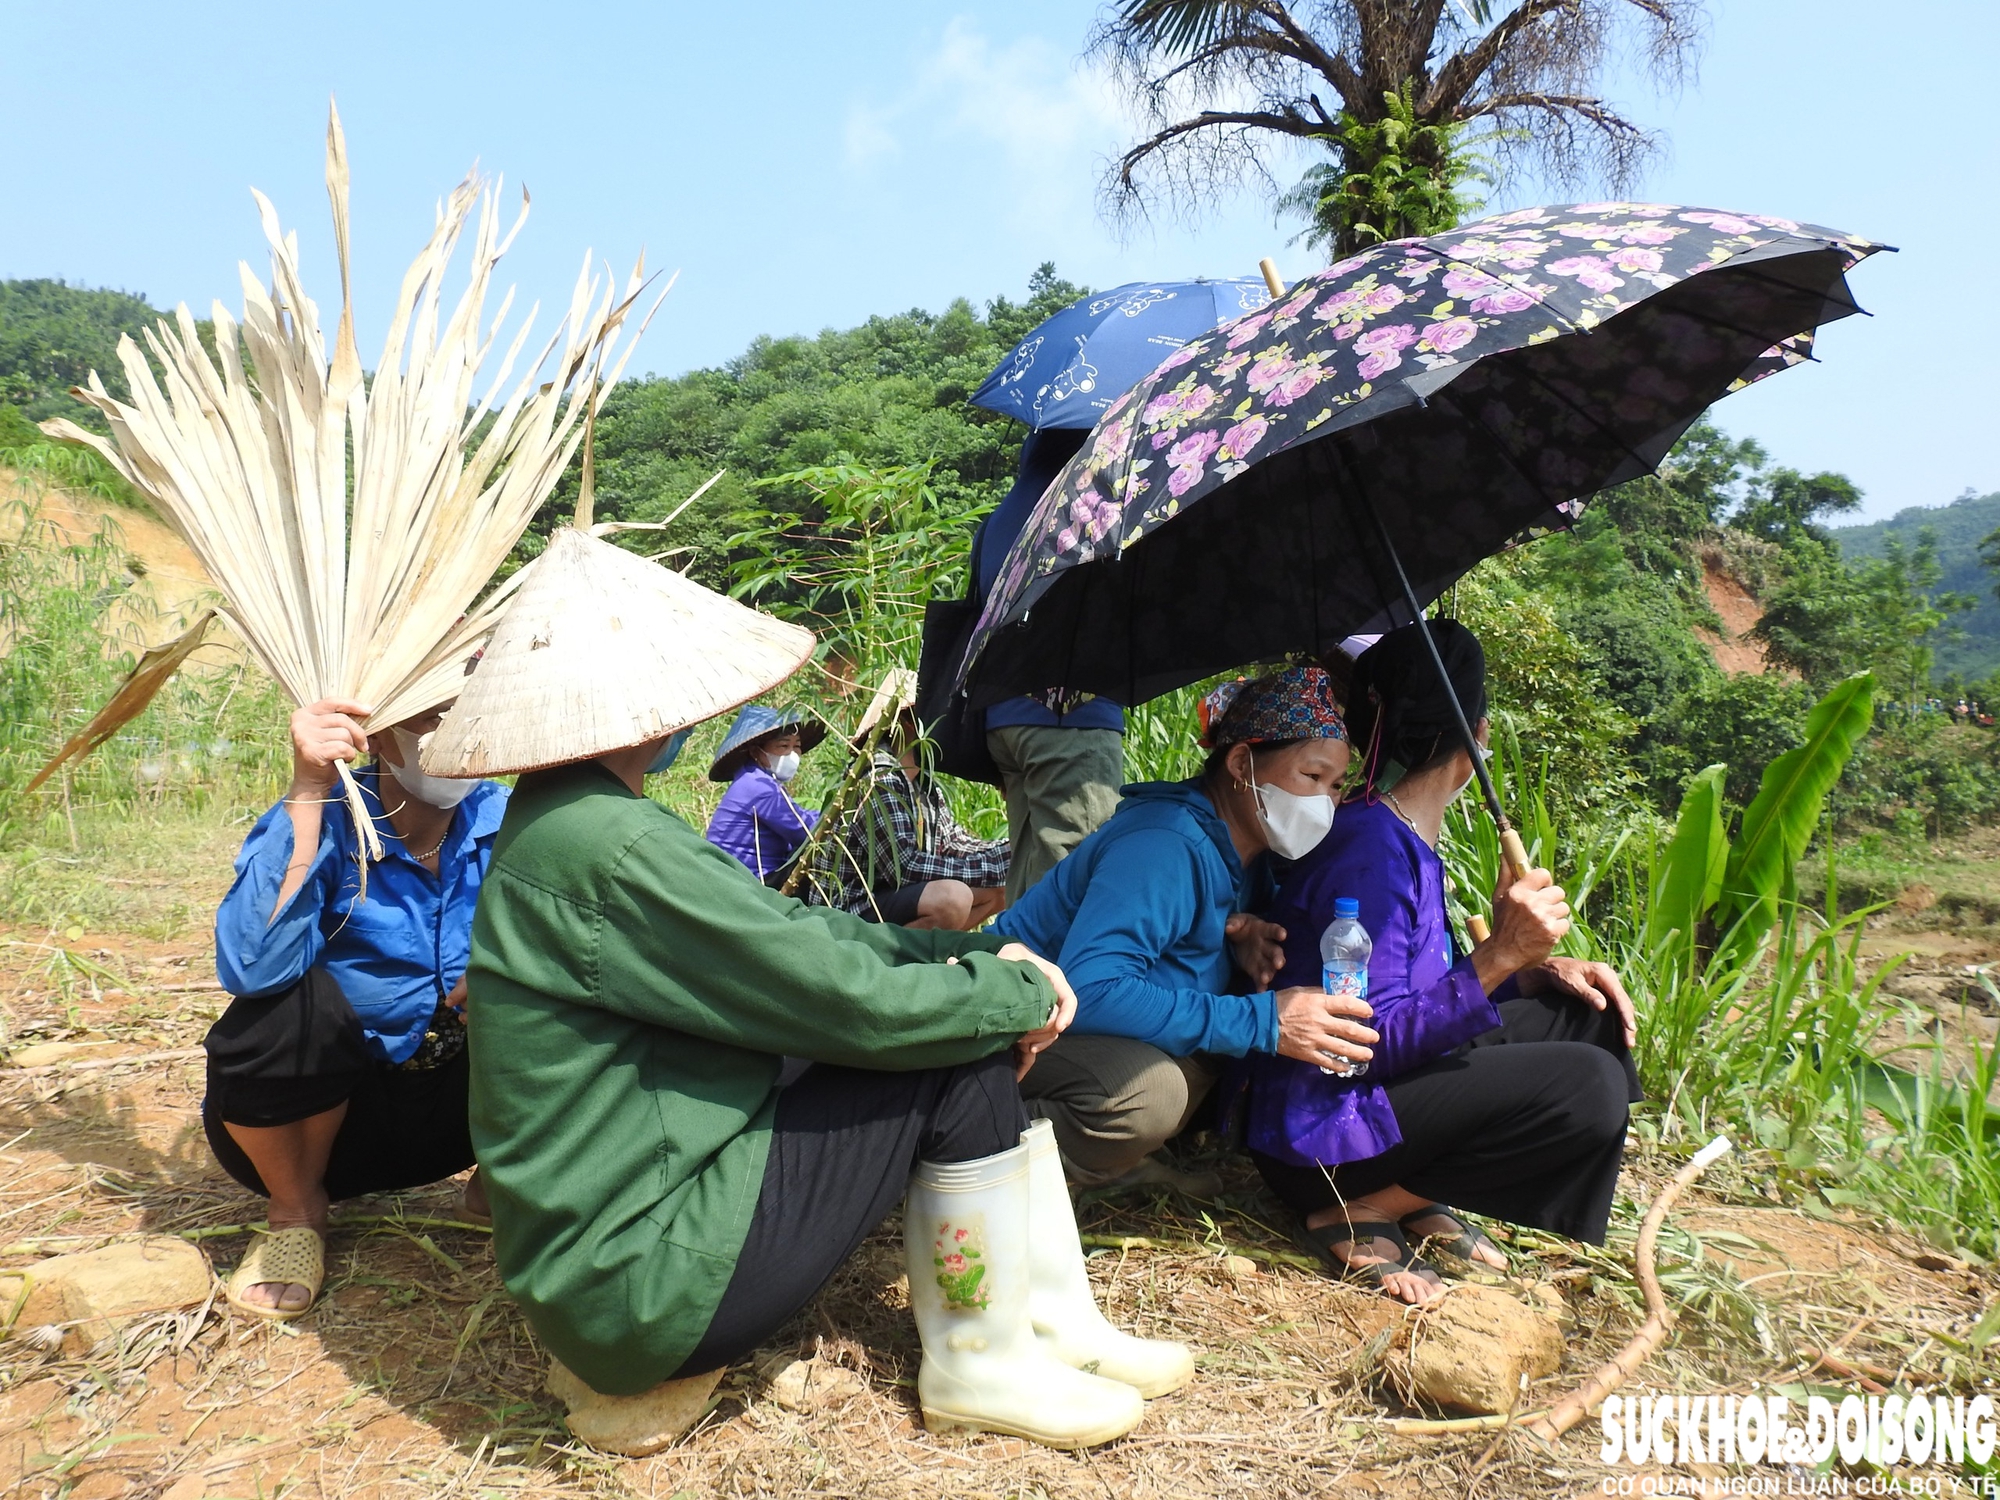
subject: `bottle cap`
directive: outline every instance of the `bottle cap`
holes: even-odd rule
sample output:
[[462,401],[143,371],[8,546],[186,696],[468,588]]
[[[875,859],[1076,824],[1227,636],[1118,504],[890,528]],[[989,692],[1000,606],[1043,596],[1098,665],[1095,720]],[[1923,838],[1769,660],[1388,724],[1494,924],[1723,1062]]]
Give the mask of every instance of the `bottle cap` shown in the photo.
[[1336,920],[1343,919],[1358,920],[1359,912],[1358,898],[1341,897],[1336,899],[1334,906],[1334,915]]

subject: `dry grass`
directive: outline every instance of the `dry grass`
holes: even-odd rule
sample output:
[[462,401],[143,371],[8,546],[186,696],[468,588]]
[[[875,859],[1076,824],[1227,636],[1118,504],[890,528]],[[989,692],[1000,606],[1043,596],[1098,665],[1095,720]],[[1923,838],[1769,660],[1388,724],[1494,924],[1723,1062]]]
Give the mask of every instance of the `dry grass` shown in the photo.
[[[1596,1429],[1588,1424],[1551,1455],[1482,1434],[1423,1439],[1394,1436],[1383,1419],[1408,1412],[1387,1392],[1377,1361],[1397,1314],[1387,1304],[1321,1277],[1279,1231],[1278,1210],[1240,1161],[1221,1160],[1230,1190],[1211,1212],[1150,1193],[1088,1200],[1081,1209],[1101,1296],[1121,1324],[1195,1344],[1201,1373],[1191,1389],[1156,1403],[1132,1439],[1083,1457],[1011,1441],[936,1439],[921,1431],[910,1388],[917,1355],[894,1230],[874,1236],[774,1346],[843,1364],[866,1377],[863,1395],[800,1413],[767,1399],[753,1360],[729,1374],[708,1417],[687,1441],[651,1461],[611,1460],[570,1444],[541,1382],[545,1361],[498,1281],[485,1235],[450,1221],[453,1185],[343,1206],[323,1305],[290,1332],[232,1315],[222,1304],[148,1320],[78,1360],[19,1337],[0,1345],[0,1488],[44,1496],[587,1495],[1153,1496],[1570,1495],[1597,1488]],[[1897,1234],[1806,1218],[1765,1201],[1754,1160],[1716,1167],[1663,1242],[1668,1296],[1690,1308],[1673,1343],[1641,1376],[1646,1387],[1706,1391],[1819,1380],[1845,1395],[1853,1383],[1807,1370],[1816,1351],[1852,1367],[1971,1387],[1992,1372],[1967,1339],[2000,1284],[1990,1270],[1949,1263]],[[199,1059],[0,1075],[0,1263],[9,1266],[147,1231],[190,1235],[226,1273],[262,1207],[215,1168],[198,1131]],[[0,933],[0,996],[10,1037],[104,1041],[91,1060],[193,1048],[220,1004],[205,940],[88,939],[90,947],[19,928]],[[1635,1153],[1606,1252],[1519,1232],[1512,1243],[1525,1277],[1558,1292],[1573,1322],[1565,1370],[1528,1394],[1541,1407],[1619,1345],[1637,1321],[1638,1295],[1624,1262],[1641,1205],[1674,1163]]]

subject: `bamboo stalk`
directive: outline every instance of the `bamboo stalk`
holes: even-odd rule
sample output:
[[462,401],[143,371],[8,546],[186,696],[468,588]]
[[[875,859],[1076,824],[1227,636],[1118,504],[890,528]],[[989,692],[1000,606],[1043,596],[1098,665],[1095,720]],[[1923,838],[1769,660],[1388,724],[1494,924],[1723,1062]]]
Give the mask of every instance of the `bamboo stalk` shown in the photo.
[[1675,1321],[1659,1285],[1655,1263],[1657,1239],[1666,1215],[1683,1190],[1711,1164],[1731,1149],[1729,1138],[1718,1136],[1691,1158],[1660,1193],[1643,1220],[1634,1253],[1635,1271],[1649,1312],[1645,1322],[1620,1352],[1540,1417],[1521,1429],[1551,1445],[1624,1383],[1665,1340]]
[[[1166,1253],[1214,1258],[1218,1253],[1214,1247],[1190,1242],[1175,1242],[1147,1236],[1122,1236],[1083,1233],[1079,1235],[1079,1242],[1087,1248],[1128,1250],[1143,1249]],[[1225,1244],[1224,1253],[1312,1271],[1323,1270],[1323,1261],[1300,1253]]]
[[[491,1227],[455,1218],[379,1214],[371,1215],[336,1215],[329,1218],[329,1229],[434,1229],[491,1234]],[[131,1236],[118,1233],[36,1236],[0,1245],[0,1257],[39,1253],[47,1249],[92,1244],[109,1245]],[[207,1226],[184,1230],[147,1231],[173,1236],[195,1243],[268,1231],[268,1223],[260,1222]],[[17,1273],[21,1268],[13,1268],[4,1275]]]
[[1507,1413],[1450,1419],[1388,1418],[1384,1424],[1390,1432],[1398,1436],[1441,1436],[1503,1430],[1510,1426],[1524,1426],[1541,1420],[1549,1413],[1543,1410],[1517,1418]]
[[204,1056],[204,1048],[197,1047],[123,1055],[114,1057],[67,1060],[25,1067],[0,1066],[0,1083],[12,1078],[42,1075],[66,1071],[82,1071],[153,1062],[187,1060]]

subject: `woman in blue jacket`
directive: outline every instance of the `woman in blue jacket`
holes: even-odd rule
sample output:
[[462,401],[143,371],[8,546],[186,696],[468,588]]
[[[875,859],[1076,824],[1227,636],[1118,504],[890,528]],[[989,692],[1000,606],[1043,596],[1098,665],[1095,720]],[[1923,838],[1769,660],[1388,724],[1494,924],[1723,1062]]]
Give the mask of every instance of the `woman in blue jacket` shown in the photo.
[[1281,958],[1282,932],[1246,915],[1268,887],[1261,856],[1301,857],[1325,837],[1348,762],[1346,732],[1324,671],[1306,665],[1224,688],[1203,703],[1204,743],[1211,752],[1202,774],[1186,782],[1127,785],[1117,812],[996,922],[995,929],[1063,967],[1079,997],[1077,1020],[1022,1082],[1030,1115],[1050,1119],[1071,1180],[1091,1185],[1176,1178],[1149,1155],[1182,1129],[1215,1080],[1210,1059],[1274,1053],[1315,1062],[1370,1056],[1366,1005],[1328,996],[1316,985],[1232,995],[1232,941],[1253,983],[1268,984]]
[[[473,911],[509,792],[493,782],[430,778],[417,767],[418,741],[439,724],[439,709],[370,735],[362,726],[366,705],[323,699],[292,715],[293,778],[284,798],[253,826],[237,859],[235,881],[216,914],[218,981],[235,998],[206,1035],[207,1079],[201,1117],[213,1154],[233,1179],[269,1199],[269,1233],[256,1236],[228,1286],[230,1304],[257,1316],[290,1320],[309,1309],[321,1288],[329,1201],[432,1183],[472,1167],[463,1007]],[[360,838],[338,782],[337,764],[375,756],[353,774],[383,847],[360,892]],[[474,1179],[463,1205],[482,1216],[483,1193]]]

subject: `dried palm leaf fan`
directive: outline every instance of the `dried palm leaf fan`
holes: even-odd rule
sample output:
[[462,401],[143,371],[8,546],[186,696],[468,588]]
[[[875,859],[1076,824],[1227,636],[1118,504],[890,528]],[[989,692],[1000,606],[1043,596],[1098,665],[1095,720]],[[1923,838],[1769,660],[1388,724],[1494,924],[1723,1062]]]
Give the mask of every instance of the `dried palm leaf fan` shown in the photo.
[[[215,361],[205,353],[186,305],[145,335],[165,385],[129,336],[118,344],[133,403],[113,399],[95,372],[77,395],[105,413],[113,435],[108,443],[62,420],[43,425],[52,436],[90,445],[149,498],[193,551],[226,599],[224,617],[296,703],[340,696],[372,705],[368,728],[387,727],[457,695],[469,659],[530,567],[481,600],[480,596],[566,468],[605,389],[616,380],[637,336],[612,360],[619,334],[641,290],[642,268],[619,291],[585,262],[563,323],[496,407],[530,333],[534,311],[513,338],[483,399],[474,404],[473,385],[513,301],[509,290],[490,326],[482,318],[493,270],[526,219],[528,198],[503,238],[496,194],[474,169],[439,208],[432,237],[405,275],[380,362],[366,385],[354,339],[349,267],[348,164],[337,110],[329,115],[327,170],[343,303],[330,363],[316,307],[301,285],[296,234],[284,234],[270,201],[256,194],[274,271],[269,289],[243,264],[244,318],[214,305]],[[467,285],[454,306],[444,306],[443,278],[476,208]],[[369,858],[380,858],[382,844],[345,764],[343,788]]]

